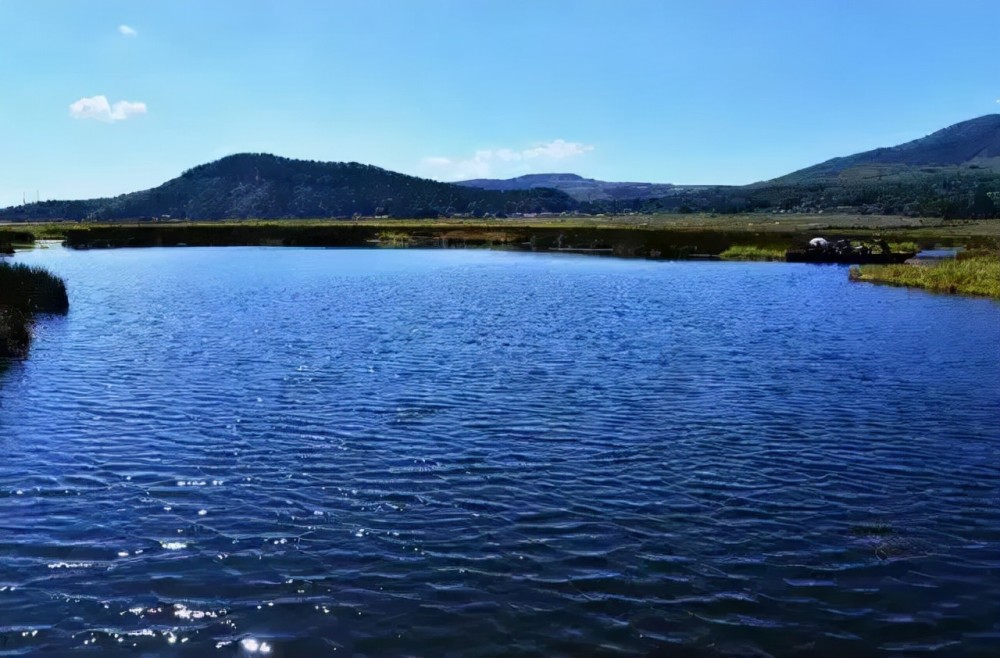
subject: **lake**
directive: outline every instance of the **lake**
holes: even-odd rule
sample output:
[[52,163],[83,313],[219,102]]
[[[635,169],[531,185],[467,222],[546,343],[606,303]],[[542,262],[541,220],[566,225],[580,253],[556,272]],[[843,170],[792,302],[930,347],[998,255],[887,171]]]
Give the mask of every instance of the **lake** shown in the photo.
[[77,652],[81,655],[469,656],[726,655],[997,655],[1000,640],[1000,304],[990,301],[848,282],[845,267],[777,263],[665,262],[475,250],[350,250],[241,248],[133,249],[77,252],[57,248],[18,254],[17,261],[44,265],[67,279],[71,312],[39,321],[31,357],[0,374],[0,655]]

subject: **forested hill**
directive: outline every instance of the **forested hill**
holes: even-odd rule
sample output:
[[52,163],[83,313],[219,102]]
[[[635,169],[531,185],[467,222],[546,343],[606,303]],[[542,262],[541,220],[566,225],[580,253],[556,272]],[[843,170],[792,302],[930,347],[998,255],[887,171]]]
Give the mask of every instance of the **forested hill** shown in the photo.
[[264,154],[239,154],[196,167],[156,188],[115,197],[77,201],[48,201],[0,210],[0,218],[11,220],[62,219],[125,219],[163,217],[203,220],[231,218],[348,218],[356,215],[422,218],[461,214],[477,215],[506,213],[561,212],[574,206],[573,200],[565,193],[550,189],[535,189],[519,191],[489,191],[427,180],[357,163],[332,163],[296,160]]

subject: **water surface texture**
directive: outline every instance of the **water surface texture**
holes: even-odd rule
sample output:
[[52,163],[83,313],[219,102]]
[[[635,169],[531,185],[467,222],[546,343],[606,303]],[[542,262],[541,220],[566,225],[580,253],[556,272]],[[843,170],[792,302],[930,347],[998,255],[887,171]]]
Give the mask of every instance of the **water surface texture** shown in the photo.
[[780,264],[654,262],[480,251],[195,248],[72,252],[55,248],[17,256],[65,276],[72,300],[69,316],[41,320],[30,359],[0,374],[0,654],[365,656],[826,655],[1000,655],[1000,305],[990,301],[850,283],[841,267]]

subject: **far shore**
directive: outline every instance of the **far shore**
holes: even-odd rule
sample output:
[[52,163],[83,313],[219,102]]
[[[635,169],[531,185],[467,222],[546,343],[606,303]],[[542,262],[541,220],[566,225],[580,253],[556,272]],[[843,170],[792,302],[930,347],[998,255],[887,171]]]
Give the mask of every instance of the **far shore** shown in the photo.
[[622,257],[667,258],[740,257],[741,252],[751,259],[802,246],[813,236],[835,239],[868,240],[878,237],[897,243],[911,243],[924,247],[961,245],[986,248],[1000,247],[1000,220],[944,220],[933,218],[820,214],[812,215],[690,215],[672,214],[592,217],[409,220],[405,219],[311,220],[127,221],[105,222],[56,222],[0,225],[0,244],[25,243],[46,239],[60,239],[70,248],[94,248],[196,246],[423,247],[496,247],[537,251],[574,251],[611,254]]

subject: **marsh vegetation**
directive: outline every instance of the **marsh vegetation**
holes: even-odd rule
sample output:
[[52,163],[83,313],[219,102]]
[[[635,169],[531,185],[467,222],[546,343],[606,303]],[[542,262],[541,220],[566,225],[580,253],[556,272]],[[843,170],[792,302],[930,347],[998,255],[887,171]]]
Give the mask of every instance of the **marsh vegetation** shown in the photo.
[[733,245],[718,255],[725,260],[764,261],[785,261],[786,247],[775,247],[744,245]]
[[27,354],[30,344],[33,319],[36,313],[65,313],[68,309],[68,298],[64,281],[43,268],[0,262],[0,358],[22,358]]
[[51,223],[0,229],[0,243],[9,231],[22,233],[33,239],[61,239],[71,248],[182,246],[297,246],[330,247],[414,246],[500,246],[536,251],[563,248],[587,249],[610,248],[617,256],[682,258],[695,254],[720,256],[737,259],[780,260],[784,250],[803,245],[813,236],[868,242],[878,237],[896,244],[997,246],[1000,222],[989,220],[973,222],[928,222],[886,217],[862,225],[857,217],[823,215],[781,219],[767,215],[720,216],[694,215],[684,216],[621,217],[610,221],[587,218],[512,220],[376,220],[354,221],[318,220],[184,222]]
[[959,255],[956,259],[944,260],[936,264],[922,265],[901,264],[897,265],[865,265],[852,269],[850,275],[852,280],[900,286],[917,287],[938,292],[985,296],[1000,299],[1000,253],[995,250],[973,250]]

